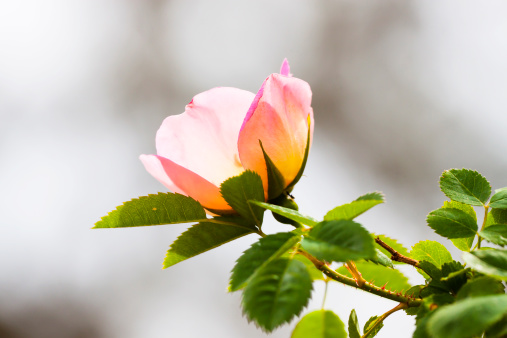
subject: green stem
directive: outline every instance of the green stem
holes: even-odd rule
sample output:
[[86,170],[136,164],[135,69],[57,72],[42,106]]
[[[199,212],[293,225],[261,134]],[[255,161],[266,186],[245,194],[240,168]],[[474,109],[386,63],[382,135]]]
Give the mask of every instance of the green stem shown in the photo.
[[[489,205],[486,205],[485,207],[484,205],[485,213],[482,226],[480,230],[481,232],[484,229],[487,221]],[[478,237],[478,239],[477,248],[480,249],[481,247],[481,243],[482,239],[479,235]]]
[[324,308],[327,295],[329,281],[327,278],[325,281],[325,286],[323,298],[321,309],[323,310]]
[[402,295],[402,292],[394,293],[384,288],[379,287],[369,282],[364,282],[364,284],[360,286],[356,283],[356,280],[341,274],[332,269],[325,263],[319,260],[305,251],[303,250],[298,251],[310,260],[315,266],[318,269],[324,273],[328,277],[343,284],[358,288],[362,290],[376,295],[381,297],[402,303],[406,303],[408,307],[419,307],[422,303],[422,299]]
[[393,313],[402,309],[405,309],[409,306],[405,303],[400,303],[394,308],[388,311],[375,320],[375,322],[361,338],[367,338],[370,333],[379,325],[390,315]]

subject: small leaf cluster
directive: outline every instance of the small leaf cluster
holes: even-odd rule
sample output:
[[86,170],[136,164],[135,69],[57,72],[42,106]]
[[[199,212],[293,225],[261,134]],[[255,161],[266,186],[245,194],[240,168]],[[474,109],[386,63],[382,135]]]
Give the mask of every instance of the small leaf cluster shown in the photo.
[[[504,337],[507,333],[507,298],[503,282],[507,280],[507,250],[501,248],[507,244],[507,188],[498,189],[492,196],[490,182],[478,172],[466,169],[452,169],[444,172],[440,179],[440,189],[451,201],[445,201],[442,207],[429,213],[427,223],[437,234],[449,240],[461,251],[464,264],[454,260],[443,245],[434,241],[421,241],[412,248],[409,256],[419,261],[417,267],[426,279],[425,285],[415,286],[410,292],[423,299],[422,305],[418,308],[410,308],[406,310],[407,314],[416,316],[416,329],[413,337]],[[479,223],[475,208],[480,208],[484,215]],[[490,246],[484,247],[486,241]]]

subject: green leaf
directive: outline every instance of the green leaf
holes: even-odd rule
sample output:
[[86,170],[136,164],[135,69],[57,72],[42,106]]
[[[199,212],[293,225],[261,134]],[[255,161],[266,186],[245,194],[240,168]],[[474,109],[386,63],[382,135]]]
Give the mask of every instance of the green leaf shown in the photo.
[[485,333],[485,338],[504,338],[507,334],[507,316],[504,316],[502,319],[490,327],[489,327]]
[[301,237],[291,233],[276,233],[278,234],[269,235],[261,239],[255,243],[240,256],[236,264],[232,270],[229,289],[231,291],[235,291],[244,287],[247,282],[257,270],[271,261],[279,257],[289,250],[297,243],[301,240]]
[[364,329],[365,335],[362,337],[367,338],[371,338],[375,337],[380,330],[381,329],[382,329],[384,325],[383,322],[380,322],[367,336],[366,334],[370,328],[374,325],[375,325],[379,318],[378,316],[372,316],[365,324]]
[[174,193],[158,193],[157,195],[151,194],[147,196],[143,196],[124,203],[108,214],[95,224],[94,228],[108,228],[129,227],[195,222],[206,220],[206,214],[200,203],[189,197]]
[[369,259],[368,260],[376,264],[379,264],[387,267],[394,268],[393,262],[392,262],[390,258],[383,253],[377,248],[375,248],[376,256],[375,258]]
[[177,238],[171,245],[166,255],[163,265],[164,269],[176,264],[182,261],[195,256],[231,241],[244,236],[255,232],[254,229],[236,224],[230,223],[226,224],[207,222],[201,222],[191,227]]
[[417,260],[422,261],[427,261],[431,263],[440,269],[444,263],[452,262],[453,260],[451,255],[447,249],[441,244],[435,241],[425,240],[427,241],[421,241],[417,243],[412,247],[412,251],[410,253],[410,257]]
[[247,201],[251,200],[264,201],[264,193],[262,181],[259,175],[252,171],[247,170],[240,175],[228,179],[221,184],[220,191],[223,197],[230,206],[243,217],[260,228],[262,224],[264,209],[251,204]]
[[495,224],[497,225],[492,225],[481,231],[479,233],[480,236],[490,242],[498,245],[503,246],[507,245],[507,225],[503,224]]
[[357,316],[355,310],[356,309],[353,309],[350,314],[348,322],[348,329],[349,337],[352,338],[361,338],[361,332]]
[[263,153],[267,169],[268,183],[268,201],[275,198],[282,194],[285,187],[285,180],[283,176],[279,170],[270,158],[263,147],[261,140],[259,140],[260,146]]
[[302,240],[302,247],[311,254],[321,260],[343,262],[348,260],[361,258],[372,259],[376,257],[373,240],[368,232],[359,224],[353,221],[347,220],[341,220],[337,221],[324,221],[318,224],[310,230],[307,237]]
[[491,187],[488,181],[480,174],[478,172],[466,169],[452,169],[444,171],[440,179],[440,187],[443,193],[452,200],[464,203],[466,204],[480,206],[485,204],[491,194]]
[[[377,286],[381,287],[385,286],[386,290],[399,291],[411,289],[411,285],[408,282],[408,278],[403,275],[400,271],[371,263],[367,262],[356,262],[357,268],[365,280],[370,281]],[[339,273],[347,276],[352,277],[349,271],[343,266],[335,270]]]
[[440,208],[429,213],[427,217],[427,223],[436,233],[449,239],[456,238],[466,238],[475,236],[477,229],[477,224],[471,216],[462,210],[447,208]]
[[487,295],[500,294],[504,292],[504,288],[501,282],[493,278],[485,276],[484,276],[471,280],[462,287],[457,294],[456,297],[457,300],[461,300],[466,298],[486,296]]
[[242,303],[244,312],[248,319],[254,321],[262,328],[268,332],[285,323],[289,323],[291,319],[300,314],[309,301],[312,289],[312,280],[304,264],[299,261],[282,258],[278,258],[270,262],[261,269],[257,271],[247,285],[243,293]]
[[488,214],[487,220],[486,221],[485,228],[487,228],[493,225],[500,224],[507,224],[507,209],[492,209]]
[[317,310],[306,314],[296,326],[290,338],[347,338],[347,335],[344,324],[336,314],[329,310]]
[[308,125],[308,127],[307,140],[302,164],[296,176],[292,182],[287,186],[286,191],[292,191],[292,190],[298,181],[299,181],[303,174],[305,169],[309,153],[311,142],[311,120],[309,115],[307,119]]
[[322,271],[318,270],[315,266],[309,259],[302,255],[299,254],[293,257],[294,261],[295,260],[301,261],[306,267],[313,281],[314,280],[324,280],[324,275]]
[[[477,218],[475,210],[472,206],[455,201],[445,201],[443,207],[444,208],[458,209],[463,211],[470,215],[474,220],[475,223],[477,223]],[[451,239],[452,243],[459,249],[462,251],[470,251],[471,247],[472,247],[475,236],[471,237],[465,238],[455,238]]]
[[460,289],[467,281],[465,267],[459,262],[454,261],[452,262],[444,263],[441,268],[442,274],[440,281],[452,294],[456,294]]
[[380,193],[376,192],[372,192],[361,196],[353,202],[339,206],[331,210],[324,216],[324,220],[328,221],[331,220],[351,220],[360,215],[374,206],[384,202],[383,197]]
[[464,253],[463,258],[467,265],[468,265],[473,269],[481,273],[503,280],[507,280],[507,251],[503,250],[490,249],[488,250],[480,250],[474,251],[470,253]]
[[[424,285],[415,285],[410,288],[410,289],[406,291],[404,295],[410,297],[416,298],[420,298],[420,294],[421,290],[426,286]],[[419,307],[410,307],[404,310],[405,311],[407,315],[416,315],[419,310]]]
[[492,208],[507,209],[507,188],[501,188],[503,189],[499,189],[495,190],[495,193],[491,198],[489,205]]
[[256,201],[250,201],[250,203],[273,212],[280,215],[295,221],[309,226],[313,226],[319,222],[312,217],[303,215],[295,210],[279,206],[268,203]]
[[485,330],[501,319],[507,312],[507,295],[493,295],[466,299],[453,304],[444,306],[437,310],[433,316],[428,320],[428,330],[434,338],[462,337],[464,338],[479,335]]

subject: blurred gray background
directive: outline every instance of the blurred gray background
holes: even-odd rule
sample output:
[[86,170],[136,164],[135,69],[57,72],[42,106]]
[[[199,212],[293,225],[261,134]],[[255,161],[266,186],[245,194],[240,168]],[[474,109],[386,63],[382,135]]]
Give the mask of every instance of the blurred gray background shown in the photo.
[[[162,271],[161,263],[169,245],[188,225],[177,225],[127,229],[89,230],[97,220],[126,199],[166,190],[146,172],[137,157],[142,153],[153,153],[155,132],[166,115],[181,113],[193,95],[216,86],[233,86],[256,92],[266,76],[277,71],[284,57],[290,59],[292,74],[309,82],[314,93],[315,135],[306,174],[294,192],[302,212],[319,218],[334,206],[348,202],[369,191],[382,190],[389,201],[357,219],[373,232],[389,234],[410,247],[420,239],[437,239],[425,224],[426,213],[440,206],[445,197],[439,192],[438,179],[443,169],[467,167],[483,172],[495,188],[507,186],[507,117],[507,3],[502,1],[306,1],[298,0],[226,1],[218,0],[138,1],[4,0],[0,2],[0,337],[123,337],[263,337],[267,335],[241,316],[240,295],[226,293],[229,272],[235,260],[256,238],[252,235]],[[352,308],[356,308],[361,323],[392,308],[397,304],[333,283],[326,304],[346,321]],[[387,319],[379,337],[410,337],[413,330],[413,319],[399,312]],[[317,284],[308,310],[320,308],[324,285]],[[273,337],[289,337],[295,321],[269,335]],[[268,219],[265,226],[267,233],[285,230]],[[423,281],[410,269],[404,269],[414,284]]]

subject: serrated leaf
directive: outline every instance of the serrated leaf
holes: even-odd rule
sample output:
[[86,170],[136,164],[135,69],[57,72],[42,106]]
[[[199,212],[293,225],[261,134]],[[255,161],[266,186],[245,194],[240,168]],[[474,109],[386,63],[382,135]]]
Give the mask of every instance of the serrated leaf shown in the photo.
[[376,323],[379,319],[379,317],[377,316],[372,316],[365,324],[364,328],[365,336],[364,334],[363,338],[371,338],[375,337],[380,330],[381,329],[382,329],[384,325],[383,322],[380,322],[370,333],[366,334],[371,327],[376,324]]
[[296,326],[290,338],[347,338],[347,335],[344,324],[338,316],[333,312],[329,310],[318,310],[309,313],[303,317],[299,323]]
[[255,232],[255,230],[251,228],[232,223],[226,224],[207,222],[201,222],[191,227],[177,238],[171,245],[166,255],[163,265],[164,269],[176,264],[182,261],[200,254],[236,239]]
[[361,332],[360,327],[358,321],[357,315],[355,311],[355,309],[353,309],[350,314],[349,316],[348,323],[348,328],[349,338],[361,338]]
[[507,209],[507,188],[501,188],[503,189],[499,189],[495,190],[495,193],[491,198],[489,205],[491,208],[506,209]]
[[294,261],[295,260],[301,261],[306,267],[313,281],[314,280],[324,280],[324,275],[322,271],[318,270],[315,266],[309,259],[302,255],[299,254],[293,257]]
[[229,289],[231,291],[235,291],[241,289],[257,270],[271,261],[279,257],[292,248],[301,238],[292,233],[278,233],[276,234],[268,235],[255,243],[240,256],[232,270]]
[[189,197],[174,193],[160,193],[140,197],[124,203],[114,210],[110,212],[95,224],[94,228],[113,228],[142,226],[197,222],[206,220],[206,214],[200,203]]
[[278,258],[270,262],[261,269],[257,271],[249,282],[244,291],[242,300],[243,310],[248,319],[254,321],[262,328],[266,331],[270,332],[282,324],[290,322],[291,319],[300,314],[309,301],[312,289],[312,280],[304,264],[300,261],[283,258]]
[[427,217],[427,223],[436,233],[449,239],[456,238],[466,238],[475,236],[477,229],[477,224],[471,216],[462,210],[447,208],[440,208],[429,213]]
[[328,221],[331,220],[351,220],[360,215],[374,206],[380,204],[384,202],[383,197],[379,192],[375,192],[373,193],[369,193],[362,196],[350,203],[339,206],[331,210],[324,216],[324,220]]
[[265,161],[267,170],[268,184],[268,200],[278,197],[283,191],[285,187],[285,180],[283,176],[279,170],[264,149],[261,140],[259,140],[260,145]]
[[479,232],[479,235],[483,238],[492,243],[496,244],[500,246],[504,246],[507,245],[507,225],[503,224],[494,224],[496,225],[492,225],[485,229]]
[[353,221],[347,220],[341,220],[337,221],[323,221],[312,228],[302,242],[302,247],[311,254],[319,259],[329,261],[344,262],[348,260],[364,258],[369,259],[374,258],[376,254],[374,248],[373,240],[368,232],[359,224]]
[[456,294],[460,289],[467,281],[465,267],[461,263],[456,261],[451,261],[453,262],[444,263],[441,268],[442,274],[440,281],[452,294]]
[[[372,236],[374,239],[377,237],[392,248],[402,255],[409,257],[409,253],[407,249],[400,243],[396,240],[392,238],[388,237],[384,235],[380,235],[372,234]],[[391,257],[391,255],[387,250],[382,247],[378,246],[377,248],[388,257]],[[400,262],[392,261],[393,264],[405,264],[401,262]]]
[[504,287],[500,281],[490,277],[482,276],[469,281],[460,289],[456,296],[456,300],[461,300],[466,298],[479,297],[488,295],[499,294],[504,293]]
[[470,253],[464,253],[463,258],[467,265],[473,269],[483,274],[503,280],[507,280],[507,251],[503,250],[490,249],[488,250],[480,250],[474,251]]
[[[477,216],[475,211],[473,207],[469,205],[460,202],[454,201],[445,201],[443,207],[444,208],[458,209],[463,211],[470,215],[474,220],[475,223],[477,223]],[[456,238],[450,239],[455,246],[462,251],[470,251],[471,247],[472,247],[475,236],[471,237],[465,238]]]
[[251,200],[250,203],[262,208],[269,210],[275,213],[295,221],[309,226],[313,226],[319,222],[310,216],[306,216],[302,214],[295,210],[283,207],[268,203],[256,201]]
[[485,204],[491,194],[491,187],[488,181],[480,174],[478,172],[466,169],[452,169],[444,171],[440,179],[440,187],[443,193],[452,200],[464,203],[466,204],[480,206]]
[[230,206],[243,217],[260,228],[263,220],[264,209],[249,203],[248,200],[264,201],[264,192],[261,177],[255,172],[247,170],[241,174],[230,178],[223,182],[220,187],[220,191],[223,197]]
[[444,306],[438,309],[428,322],[428,330],[433,337],[437,338],[460,337],[464,338],[479,335],[485,330],[503,317],[507,312],[507,295],[495,295],[465,299],[449,305]]
[[427,261],[433,264],[439,269],[445,263],[453,261],[452,257],[448,250],[441,244],[435,241],[425,240],[427,241],[421,241],[415,244],[412,248],[410,255],[411,258],[421,261]]
[[488,213],[488,217],[485,225],[485,229],[493,225],[500,224],[507,224],[507,209],[493,209]]
[[[386,290],[399,291],[411,289],[411,285],[408,282],[408,278],[403,275],[400,271],[371,263],[367,262],[356,262],[356,267],[366,281],[370,281],[375,285],[381,287],[385,286]],[[339,273],[347,276],[352,277],[349,271],[343,266],[335,270]]]
[[376,264],[380,264],[380,265],[392,268],[394,268],[393,262],[392,262],[390,258],[383,253],[377,248],[375,248],[376,256],[375,258],[369,259],[367,260]]
[[286,191],[290,192],[301,178],[304,172],[306,165],[309,153],[311,142],[311,127],[312,129],[310,116],[309,114],[307,120],[308,128],[307,139],[302,163],[300,168],[293,181],[287,186]]

